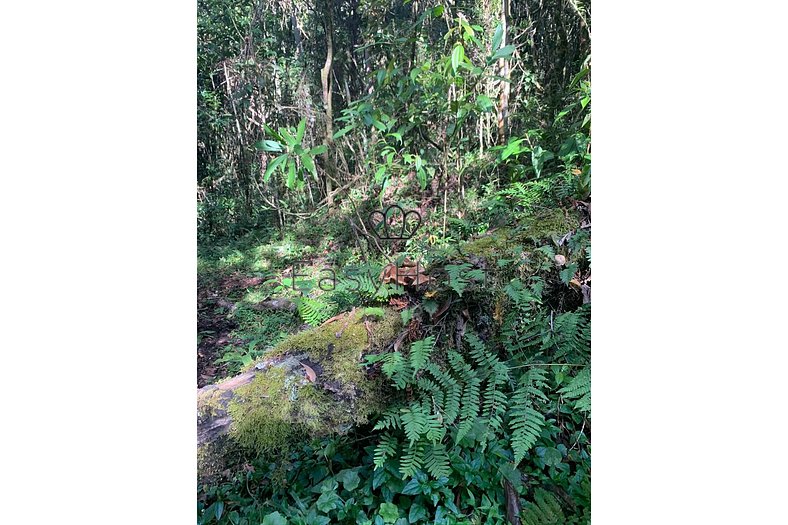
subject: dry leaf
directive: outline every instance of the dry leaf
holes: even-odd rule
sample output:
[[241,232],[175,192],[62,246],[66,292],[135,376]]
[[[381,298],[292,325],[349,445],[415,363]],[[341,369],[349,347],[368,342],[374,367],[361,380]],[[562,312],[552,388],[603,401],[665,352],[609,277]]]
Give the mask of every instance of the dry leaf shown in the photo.
[[310,367],[302,362],[300,362],[300,363],[304,369],[308,380],[313,383],[316,381],[316,374],[314,370]]
[[404,309],[408,306],[409,301],[406,296],[401,298],[397,297],[391,297],[389,300],[389,305],[393,307],[396,311],[400,311]]
[[383,270],[380,275],[380,280],[384,283],[388,284],[393,283],[399,284],[405,286],[410,286],[428,283],[433,279],[426,274],[423,267],[418,263],[406,259],[400,267],[392,263],[388,264]]
[[451,299],[448,299],[442,307],[431,316],[432,319],[436,319],[440,317],[447,310],[451,304]]
[[577,290],[581,290],[581,284],[577,278],[572,278],[569,283],[569,285]]

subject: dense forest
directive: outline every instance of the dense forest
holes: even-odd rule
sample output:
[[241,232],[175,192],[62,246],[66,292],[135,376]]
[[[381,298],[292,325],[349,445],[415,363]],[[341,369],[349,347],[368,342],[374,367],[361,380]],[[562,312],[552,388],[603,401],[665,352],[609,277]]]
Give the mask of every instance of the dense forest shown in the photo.
[[473,0],[432,4],[405,0],[198,0],[197,150],[198,284],[197,398],[198,456],[197,519],[200,524],[258,525],[351,523],[366,524],[590,524],[591,358],[591,15],[586,0]]

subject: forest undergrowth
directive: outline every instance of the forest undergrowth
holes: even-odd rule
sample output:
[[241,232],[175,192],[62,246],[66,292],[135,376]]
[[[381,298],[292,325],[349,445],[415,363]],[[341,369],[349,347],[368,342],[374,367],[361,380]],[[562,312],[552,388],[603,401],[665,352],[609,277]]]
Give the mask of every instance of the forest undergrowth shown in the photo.
[[[259,525],[352,523],[367,524],[590,524],[591,434],[591,154],[590,5],[576,2],[471,2],[428,5],[419,2],[326,0],[314,4],[200,0],[198,15],[198,297],[197,386],[215,385],[272,358],[296,360],[285,376],[251,389],[228,437],[236,443],[219,470],[199,477],[196,514],[199,524]],[[365,417],[340,418],[331,398]],[[251,410],[259,401],[271,412],[265,418]]]

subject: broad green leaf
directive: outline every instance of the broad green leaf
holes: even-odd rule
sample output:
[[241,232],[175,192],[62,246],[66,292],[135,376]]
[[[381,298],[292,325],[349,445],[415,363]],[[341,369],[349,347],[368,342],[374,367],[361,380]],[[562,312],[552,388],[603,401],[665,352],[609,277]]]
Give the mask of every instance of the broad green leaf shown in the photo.
[[436,301],[431,300],[427,300],[422,303],[422,305],[425,311],[431,315],[432,315],[437,311],[438,307],[438,305]]
[[289,147],[294,147],[297,142],[294,136],[285,128],[279,128],[280,133],[282,137],[285,141]]
[[267,135],[269,135],[273,137],[281,142],[283,142],[283,140],[280,134],[275,131],[266,124],[264,124],[264,129]]
[[401,493],[405,495],[414,495],[419,494],[422,492],[420,484],[418,479],[412,478],[405,486],[402,490]]
[[464,38],[466,41],[470,39],[474,35],[475,31],[473,29],[467,22],[464,18],[460,18],[460,23],[463,29],[464,33]]
[[476,100],[476,104],[479,109],[484,112],[492,111],[494,108],[492,101],[488,96],[484,95],[478,95]]
[[373,482],[372,486],[373,490],[377,490],[390,476],[390,475],[385,469],[381,468],[376,468],[373,474]]
[[266,515],[263,520],[262,525],[287,525],[288,521],[277,511]]
[[501,155],[501,160],[506,160],[510,156],[519,154],[528,150],[525,148],[521,148],[520,145],[525,139],[517,139],[509,142],[506,147],[503,151]]
[[344,469],[338,473],[336,477],[337,481],[341,482],[346,490],[351,491],[351,492],[359,486],[360,482],[360,478],[357,471],[354,469]]
[[537,177],[541,176],[542,170],[546,162],[554,158],[554,154],[551,152],[543,149],[539,146],[536,146],[532,151],[532,164],[536,173]]
[[386,166],[380,166],[376,172],[375,175],[375,180],[376,184],[380,184],[383,180],[385,176],[386,170]]
[[272,140],[262,140],[254,144],[256,149],[260,149],[267,152],[283,152],[283,147],[279,142]]
[[510,57],[516,49],[514,45],[508,45],[496,51],[490,58],[487,62],[493,62],[499,59],[504,58]]
[[337,139],[343,136],[355,128],[351,125],[341,129],[335,133],[334,132],[333,139]]
[[544,452],[543,460],[546,465],[550,466],[554,466],[560,464],[562,459],[562,455],[560,451],[552,447],[548,447]]
[[412,524],[427,518],[428,516],[427,510],[421,504],[417,503],[413,503],[410,509],[408,516],[408,522]]
[[299,123],[297,128],[296,137],[296,143],[300,144],[301,143],[302,143],[305,131],[306,119],[302,119]]
[[291,189],[295,186],[296,178],[296,167],[295,162],[291,158],[288,163],[288,177],[286,183],[287,189]]
[[327,513],[334,509],[338,507],[338,503],[340,500],[339,496],[334,492],[323,492],[320,497],[317,501],[316,505],[319,510]]
[[317,174],[315,165],[313,159],[307,154],[303,154],[300,158],[304,166],[313,176],[317,181]]
[[432,9],[432,16],[436,18],[437,18],[443,15],[444,10],[444,6],[442,5],[438,5]]
[[281,155],[268,163],[266,170],[264,174],[264,182],[268,182],[272,174],[287,160],[288,156],[286,155]]
[[224,503],[220,501],[218,502],[217,502],[215,507],[214,510],[217,521],[220,519],[223,513],[224,507]]
[[420,184],[420,189],[423,190],[426,188],[427,184],[427,176],[425,170],[422,168],[418,168],[417,171],[417,178]]
[[503,38],[503,27],[499,24],[496,29],[492,41],[492,50],[496,50],[499,48]]
[[396,139],[397,139],[399,143],[402,143],[402,135],[398,132],[392,132],[394,133],[390,133],[386,136],[392,136]]
[[386,502],[381,504],[379,510],[379,514],[383,519],[385,523],[393,523],[397,520],[398,516],[398,510],[396,504]]
[[465,55],[463,46],[458,44],[454,48],[451,55],[451,65],[454,72],[456,75],[460,62],[464,61],[463,60]]
[[308,152],[309,155],[315,156],[323,154],[327,151],[327,149],[326,145],[322,144],[311,148]]

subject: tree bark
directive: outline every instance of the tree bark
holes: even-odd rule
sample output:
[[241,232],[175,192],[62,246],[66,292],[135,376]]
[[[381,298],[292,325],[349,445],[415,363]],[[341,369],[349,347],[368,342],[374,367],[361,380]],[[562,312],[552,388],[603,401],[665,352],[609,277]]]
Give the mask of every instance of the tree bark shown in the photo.
[[[510,91],[510,70],[508,61],[502,57],[499,62],[500,66],[500,75],[505,81],[501,80],[502,85],[500,99],[498,119],[498,127],[499,143],[505,143],[508,126],[508,106]],[[503,36],[501,46],[507,46],[507,21],[510,14],[510,7],[509,0],[502,0],[501,13],[501,23]]]
[[326,44],[327,47],[325,64],[321,70],[321,79],[323,94],[323,99],[325,110],[325,119],[326,135],[325,139],[326,151],[324,155],[325,166],[327,174],[325,180],[327,205],[331,208],[333,207],[333,197],[332,178],[335,178],[335,170],[333,158],[333,129],[332,88],[333,84],[331,78],[333,59],[333,0],[325,0],[326,10],[325,15],[325,22]]

